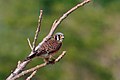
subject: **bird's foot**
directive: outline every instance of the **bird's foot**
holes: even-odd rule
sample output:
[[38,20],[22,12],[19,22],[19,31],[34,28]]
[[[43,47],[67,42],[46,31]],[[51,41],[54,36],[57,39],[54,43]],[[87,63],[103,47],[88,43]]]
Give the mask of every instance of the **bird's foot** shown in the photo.
[[55,63],[55,59],[50,60],[49,58],[45,58],[44,61],[45,63],[50,64],[54,64]]
[[49,61],[49,64],[55,64],[55,59],[53,59]]

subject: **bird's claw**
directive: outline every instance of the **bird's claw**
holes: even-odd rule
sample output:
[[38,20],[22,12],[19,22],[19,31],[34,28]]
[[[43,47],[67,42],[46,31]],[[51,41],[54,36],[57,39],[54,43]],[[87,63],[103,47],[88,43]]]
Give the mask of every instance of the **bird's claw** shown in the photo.
[[55,64],[55,59],[51,60],[47,63],[51,64]]

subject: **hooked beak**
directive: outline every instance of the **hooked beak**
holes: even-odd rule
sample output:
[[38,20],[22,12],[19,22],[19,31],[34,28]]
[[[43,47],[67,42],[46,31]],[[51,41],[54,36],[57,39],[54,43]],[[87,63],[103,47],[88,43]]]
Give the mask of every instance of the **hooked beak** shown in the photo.
[[64,36],[60,37],[63,39],[64,39]]

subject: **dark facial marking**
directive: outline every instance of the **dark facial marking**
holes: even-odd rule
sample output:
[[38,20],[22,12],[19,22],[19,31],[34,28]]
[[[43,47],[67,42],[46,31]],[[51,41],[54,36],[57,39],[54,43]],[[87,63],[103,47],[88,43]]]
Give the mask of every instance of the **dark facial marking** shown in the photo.
[[60,35],[58,35],[59,41],[60,39]]
[[57,40],[57,35],[55,35],[55,40]]

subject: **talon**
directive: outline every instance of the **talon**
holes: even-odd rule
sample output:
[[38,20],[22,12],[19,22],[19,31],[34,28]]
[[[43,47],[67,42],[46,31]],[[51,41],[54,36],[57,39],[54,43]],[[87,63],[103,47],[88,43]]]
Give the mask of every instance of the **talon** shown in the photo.
[[44,61],[44,62],[48,64],[49,62],[49,58],[45,58]]
[[51,64],[55,64],[55,59],[52,60],[48,62]]

